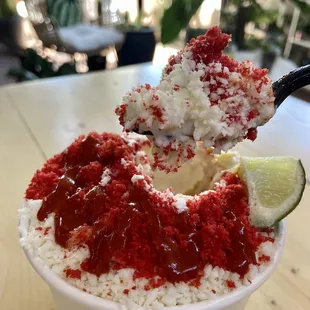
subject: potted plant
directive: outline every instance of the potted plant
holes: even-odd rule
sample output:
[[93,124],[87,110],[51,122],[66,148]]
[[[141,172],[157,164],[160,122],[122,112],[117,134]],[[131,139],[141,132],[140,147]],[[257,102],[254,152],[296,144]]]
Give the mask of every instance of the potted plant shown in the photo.
[[12,68],[8,71],[7,75],[12,78],[16,79],[16,82],[20,82],[34,80],[38,79],[56,77],[66,75],[77,74],[76,68],[76,64],[74,61],[61,64],[60,66],[52,59],[45,56],[43,57],[38,54],[35,50],[31,49],[27,49],[23,58],[21,62],[21,66],[17,68]]
[[187,36],[186,41],[189,41],[189,39],[205,32],[206,30],[199,29],[195,30],[191,30],[188,26],[191,19],[200,7],[204,0],[195,0],[189,1],[179,0],[175,0],[170,7],[165,10],[163,16],[161,20],[161,41],[163,44],[167,44],[175,40],[183,29],[187,27]]
[[140,13],[137,19],[134,23],[130,23],[128,13],[126,13],[124,17],[125,23],[119,26],[119,30],[123,32],[125,36],[125,39],[123,44],[119,51],[117,52],[118,56],[118,65],[123,66],[152,61],[154,55],[156,44],[156,40],[154,30],[152,27],[142,25],[142,18],[144,14]]
[[[139,2],[139,15],[137,19],[133,24],[129,22],[128,14],[124,15],[125,23],[118,28],[125,33],[125,41],[122,48],[118,51],[119,65],[120,66],[145,62],[152,61],[156,45],[155,33],[153,28],[142,24],[143,14],[142,10],[143,4],[141,0]],[[204,0],[194,0],[190,1],[178,0],[174,0],[172,4],[165,10],[161,19],[161,37],[160,39],[163,44],[168,44],[176,39],[182,29],[186,28],[192,16],[196,13],[203,1]]]
[[64,27],[77,24],[82,21],[82,17],[81,0],[46,0],[46,8],[47,14],[53,21],[55,23],[60,27]]

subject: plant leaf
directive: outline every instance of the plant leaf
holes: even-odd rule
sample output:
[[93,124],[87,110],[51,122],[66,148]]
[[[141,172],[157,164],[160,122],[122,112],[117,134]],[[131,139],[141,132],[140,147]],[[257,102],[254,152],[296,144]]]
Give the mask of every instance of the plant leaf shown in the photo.
[[242,4],[242,1],[240,0],[232,0],[231,3],[236,6],[238,6]]
[[163,44],[169,43],[176,39],[182,29],[186,27],[192,17],[197,11],[202,4],[203,0],[175,0],[171,6],[167,9],[165,11],[161,21],[161,40]]
[[16,12],[16,2],[9,0],[0,0],[0,17],[6,17],[14,15]]
[[310,8],[309,4],[303,1],[299,0],[294,0],[293,3],[295,3],[296,7],[297,5],[301,11],[302,14],[309,14],[310,12]]

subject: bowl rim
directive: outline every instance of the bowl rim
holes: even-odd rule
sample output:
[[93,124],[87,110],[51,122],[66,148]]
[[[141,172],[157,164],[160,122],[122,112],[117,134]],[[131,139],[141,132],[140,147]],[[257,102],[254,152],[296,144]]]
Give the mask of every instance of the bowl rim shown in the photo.
[[[270,276],[276,268],[280,261],[283,251],[285,242],[286,228],[285,219],[276,224],[276,241],[279,245],[274,255],[272,264],[271,264],[261,273],[254,279],[250,285],[242,287],[227,294],[211,300],[194,303],[186,305],[181,305],[169,307],[165,307],[166,310],[193,310],[220,309],[246,299],[264,283]],[[22,247],[24,252],[31,265],[44,281],[49,285],[50,289],[68,297],[83,305],[97,309],[102,309],[104,306],[112,310],[128,309],[124,305],[87,293],[78,288],[73,286],[59,276],[46,265],[42,264],[42,259],[34,257],[26,247]],[[21,214],[19,217],[19,223],[18,227],[20,238],[24,238],[28,235],[29,220],[28,216]]]

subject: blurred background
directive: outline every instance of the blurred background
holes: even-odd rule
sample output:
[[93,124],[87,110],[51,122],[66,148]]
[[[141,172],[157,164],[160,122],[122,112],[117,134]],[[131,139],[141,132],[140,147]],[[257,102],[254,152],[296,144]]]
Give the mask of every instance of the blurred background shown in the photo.
[[211,26],[219,24],[224,31],[233,35],[233,40],[226,51],[239,61],[250,59],[256,64],[270,69],[271,79],[276,79],[297,67],[310,63],[310,2],[298,0],[250,0],[246,1],[234,0],[84,0],[0,0],[0,85],[20,82],[70,74],[79,74],[100,70],[110,70],[122,66],[150,62],[157,66],[164,66],[169,56],[175,53],[194,37],[205,32]]

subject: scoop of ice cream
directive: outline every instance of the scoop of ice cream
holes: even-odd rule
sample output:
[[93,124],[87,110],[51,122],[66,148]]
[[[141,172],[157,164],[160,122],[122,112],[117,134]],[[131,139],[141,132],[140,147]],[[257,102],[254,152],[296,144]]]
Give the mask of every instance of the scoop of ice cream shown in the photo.
[[222,52],[230,40],[230,36],[222,33],[218,27],[213,27],[205,34],[193,40],[175,56],[171,57],[168,64],[165,68],[160,83],[157,87],[152,87],[148,84],[137,87],[124,96],[122,104],[116,109],[120,122],[126,131],[152,132],[155,144],[159,147],[157,151],[157,166],[162,169],[175,170],[185,160],[194,156],[196,149],[196,141],[203,141],[206,147],[213,147],[217,150],[228,150],[238,142],[246,138],[253,140],[256,138],[256,127],[265,124],[274,114],[274,97],[271,81],[267,75],[268,70],[255,68],[250,61],[239,63]]

